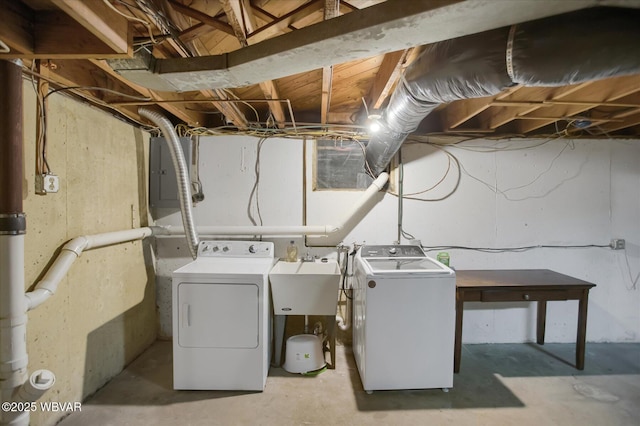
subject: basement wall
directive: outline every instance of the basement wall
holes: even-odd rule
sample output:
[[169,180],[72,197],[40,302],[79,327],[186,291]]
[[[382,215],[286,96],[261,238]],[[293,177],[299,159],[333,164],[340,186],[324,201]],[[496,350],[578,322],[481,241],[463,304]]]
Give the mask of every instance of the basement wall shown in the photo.
[[[48,161],[54,173],[60,177],[60,189],[58,193],[41,196],[34,193],[36,118],[36,98],[31,82],[24,82],[24,207],[27,217],[25,272],[27,289],[32,288],[65,242],[77,236],[134,228],[147,225],[147,193],[148,135],[108,114],[59,94],[49,95],[47,142]],[[66,278],[60,283],[57,293],[41,306],[29,312],[27,334],[30,372],[46,367],[56,374],[56,383],[41,401],[79,402],[104,385],[156,339],[154,275],[150,243],[138,241],[85,252],[74,264]],[[65,414],[38,410],[31,414],[31,425],[53,425]]]
[[[593,342],[640,342],[640,292],[637,281],[640,271],[640,140],[556,140],[472,141],[447,149],[458,158],[463,168],[458,189],[449,198],[435,202],[404,200],[404,228],[426,246],[513,247],[545,245],[607,245],[612,238],[625,238],[627,249],[615,251],[608,248],[537,248],[524,251],[489,253],[473,250],[449,250],[452,266],[458,269],[550,269],[597,284],[590,294],[588,313],[587,340]],[[258,139],[235,137],[200,138],[200,175],[208,204],[202,203],[196,206],[196,225],[248,225],[246,206],[254,179],[252,167]],[[288,224],[299,224],[302,213],[301,197],[302,147],[290,140],[270,139],[263,145],[270,148],[269,155],[261,158],[261,169],[271,177],[260,184],[260,201],[265,225]],[[535,340],[535,303],[465,303],[463,341],[467,343],[526,342]],[[428,145],[405,144],[401,150],[405,166],[405,193],[417,192],[435,185],[447,170],[450,161],[443,151]],[[362,194],[357,191],[312,191],[313,142],[308,141],[306,153],[306,205],[307,225],[336,223],[343,213]],[[176,238],[158,239],[158,293],[160,336],[171,337],[170,271],[190,261],[184,242]],[[345,244],[392,244],[397,238],[397,198],[388,194],[345,239]],[[546,342],[575,342],[578,302],[548,302]],[[419,196],[425,198],[441,198],[453,189],[458,168],[452,162],[449,176],[435,189]],[[179,213],[163,211],[159,216],[158,224],[179,224]],[[266,239],[276,241],[276,255],[283,257],[287,238]],[[330,249],[309,249],[314,254],[325,255]],[[247,149],[244,156],[239,153],[243,145]],[[301,252],[306,252],[297,238]],[[429,252],[434,258],[438,250]]]

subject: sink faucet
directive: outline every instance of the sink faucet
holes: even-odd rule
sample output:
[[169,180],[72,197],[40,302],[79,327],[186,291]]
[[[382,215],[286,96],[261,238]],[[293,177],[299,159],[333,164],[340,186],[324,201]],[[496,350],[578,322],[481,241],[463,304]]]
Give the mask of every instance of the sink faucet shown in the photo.
[[314,262],[315,260],[313,256],[312,257],[308,251],[305,256],[300,260],[303,262]]

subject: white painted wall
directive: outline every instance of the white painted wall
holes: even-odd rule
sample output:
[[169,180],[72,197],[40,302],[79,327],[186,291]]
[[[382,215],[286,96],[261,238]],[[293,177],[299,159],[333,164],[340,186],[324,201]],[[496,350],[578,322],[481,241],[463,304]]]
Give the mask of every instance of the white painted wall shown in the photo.
[[[449,250],[452,265],[458,269],[488,269],[547,268],[595,283],[590,295],[587,337],[589,341],[640,341],[640,293],[636,287],[640,266],[640,145],[637,141],[609,140],[533,140],[497,141],[479,140],[445,148],[459,159],[463,169],[459,186],[449,198],[436,202],[404,201],[404,228],[427,246],[514,247],[537,245],[565,245],[608,244],[613,237],[626,239],[627,250],[617,252],[607,248],[554,249],[540,248],[521,252],[487,253],[471,250]],[[201,225],[225,224],[234,225],[247,224],[246,205],[254,177],[251,158],[257,139],[241,137],[225,138],[201,138],[201,174],[207,199],[196,208],[196,224]],[[265,142],[261,164],[264,175],[260,187],[261,210],[266,225],[301,224],[302,146],[299,141],[275,139]],[[535,303],[479,304],[466,304],[463,339],[467,343],[532,341],[535,337]],[[404,144],[402,154],[405,165],[405,194],[432,187],[446,172],[449,162],[444,152],[428,145]],[[307,224],[335,223],[361,193],[357,191],[311,191],[313,142],[307,142]],[[397,239],[397,198],[389,193],[345,239],[345,243],[389,244]],[[158,241],[158,300],[162,303],[160,335],[170,336],[170,301],[163,292],[168,291],[170,270],[189,261],[179,239]],[[571,342],[575,340],[578,302],[549,302],[547,324],[547,342]],[[454,188],[458,169],[451,163],[449,176],[436,188],[421,195],[426,198],[440,198]],[[245,161],[251,164],[244,169],[238,166],[241,146],[246,146]],[[172,214],[157,222],[179,224],[178,215]],[[286,239],[277,240],[277,254],[281,255]]]

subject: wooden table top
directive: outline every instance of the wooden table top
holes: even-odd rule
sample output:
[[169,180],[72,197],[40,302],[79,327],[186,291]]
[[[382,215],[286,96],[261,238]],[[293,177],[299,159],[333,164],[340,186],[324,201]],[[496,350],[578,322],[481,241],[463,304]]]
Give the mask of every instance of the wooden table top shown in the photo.
[[456,287],[472,289],[477,288],[500,287],[542,287],[546,288],[557,287],[579,287],[590,288],[595,286],[595,284],[553,271],[545,269],[519,269],[517,270],[456,270]]

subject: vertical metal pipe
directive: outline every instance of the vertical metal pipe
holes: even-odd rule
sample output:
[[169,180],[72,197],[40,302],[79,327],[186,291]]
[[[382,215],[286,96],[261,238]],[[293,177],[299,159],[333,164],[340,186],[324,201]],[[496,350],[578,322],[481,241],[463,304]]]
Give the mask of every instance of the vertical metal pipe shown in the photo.
[[22,101],[22,72],[20,63],[0,59],[0,95],[3,99],[0,103],[0,147],[2,154],[0,158],[0,214],[22,214],[22,189],[23,169],[22,152],[23,148],[22,133],[22,116],[23,112]]
[[[23,104],[22,65],[20,61],[10,61],[0,60],[0,388],[2,401],[12,401],[27,378],[26,323],[27,319],[24,292],[24,235],[26,231],[26,222],[22,204],[23,180],[23,137],[22,124]],[[0,424],[29,424],[29,412],[7,412],[3,410],[0,414]]]

